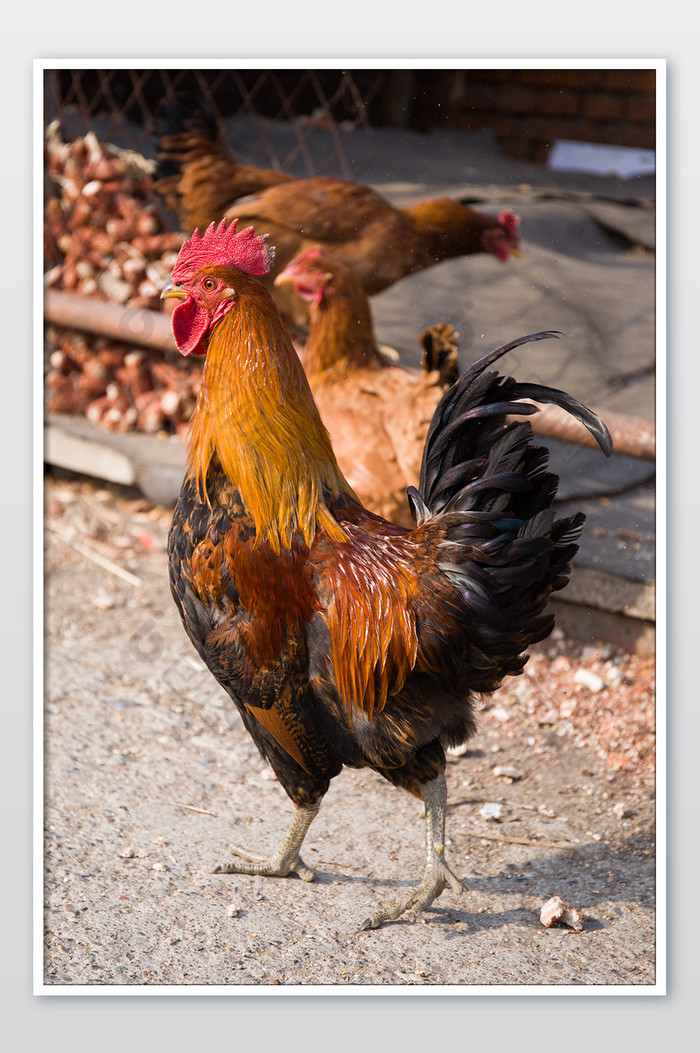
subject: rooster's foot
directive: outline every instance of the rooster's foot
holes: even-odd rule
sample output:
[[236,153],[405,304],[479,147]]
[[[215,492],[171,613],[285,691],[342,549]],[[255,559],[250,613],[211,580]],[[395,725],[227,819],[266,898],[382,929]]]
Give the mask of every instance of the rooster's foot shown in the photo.
[[305,835],[313,819],[319,810],[320,803],[311,805],[297,808],[285,840],[271,857],[267,858],[255,855],[238,846],[230,846],[230,851],[241,861],[224,863],[216,867],[213,873],[222,874],[242,874],[264,876],[285,877],[294,872],[304,881],[314,881],[315,871],[304,863],[299,853]]
[[425,803],[426,836],[425,861],[418,885],[388,907],[375,912],[361,925],[361,931],[377,928],[386,922],[393,921],[406,914],[413,920],[431,905],[448,884],[455,893],[460,894],[465,887],[444,861],[444,834],[446,803],[446,785],[444,775],[440,776],[425,784],[423,795]]
[[[419,884],[410,890],[408,895],[400,898],[390,906],[374,913],[361,925],[361,931],[380,927],[384,923],[397,920],[400,916],[407,914],[409,920],[414,920],[438,898],[448,883],[457,895],[463,891],[464,885],[439,857],[424,867]],[[441,852],[443,846],[439,846]]]
[[250,853],[238,846],[231,845],[228,850],[242,862],[226,862],[216,867],[212,873],[219,874],[241,874],[280,877],[285,877],[292,873],[296,873],[302,880],[313,881],[315,877],[315,872],[307,866],[298,854],[279,851],[269,858],[258,856]]

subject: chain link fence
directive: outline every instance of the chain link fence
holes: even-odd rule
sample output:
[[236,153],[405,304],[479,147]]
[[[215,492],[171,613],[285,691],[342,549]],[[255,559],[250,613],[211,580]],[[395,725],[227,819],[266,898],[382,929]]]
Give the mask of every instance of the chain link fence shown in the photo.
[[373,158],[372,122],[383,123],[382,109],[388,97],[395,97],[401,71],[352,70],[268,70],[130,69],[54,69],[45,71],[44,92],[45,122],[60,120],[65,136],[79,136],[92,129],[101,139],[155,158],[156,146],[156,114],[163,99],[175,102],[182,93],[196,94],[207,104],[238,161],[277,168],[302,176],[333,174],[357,180]]

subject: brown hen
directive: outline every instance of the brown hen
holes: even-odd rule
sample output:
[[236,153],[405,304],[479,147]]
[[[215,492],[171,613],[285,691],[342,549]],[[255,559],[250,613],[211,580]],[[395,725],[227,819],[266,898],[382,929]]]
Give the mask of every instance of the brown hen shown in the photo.
[[444,389],[457,378],[457,334],[451,325],[439,325],[428,328],[418,341],[423,350],[421,371],[405,369],[376,346],[369,301],[355,274],[316,245],[297,255],[275,279],[275,286],[288,285],[309,305],[310,326],[306,342],[299,353],[321,416],[328,429],[341,470],[364,505],[392,522],[411,527],[413,520],[406,499],[406,487],[418,485],[422,453],[428,426]]

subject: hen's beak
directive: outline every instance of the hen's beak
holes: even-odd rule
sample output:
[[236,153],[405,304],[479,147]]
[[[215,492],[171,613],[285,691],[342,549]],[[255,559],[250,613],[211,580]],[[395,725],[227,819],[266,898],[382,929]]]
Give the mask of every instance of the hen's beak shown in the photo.
[[289,273],[289,268],[286,268],[279,273],[274,279],[273,285],[280,286],[288,284],[292,284],[292,276],[290,272]]
[[187,297],[186,291],[176,285],[171,281],[162,290],[160,298],[165,299],[169,298],[184,299]]

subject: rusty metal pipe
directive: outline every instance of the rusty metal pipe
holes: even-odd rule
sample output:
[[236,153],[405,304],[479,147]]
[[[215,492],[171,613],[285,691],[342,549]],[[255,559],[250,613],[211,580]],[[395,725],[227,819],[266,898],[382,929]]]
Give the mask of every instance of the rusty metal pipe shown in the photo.
[[137,345],[142,348],[176,352],[169,315],[146,309],[124,307],[118,304],[98,300],[78,294],[48,289],[44,297],[44,316],[46,322],[72,329],[76,329],[120,341]]
[[[97,300],[64,291],[46,290],[44,305],[45,321],[68,328],[77,329],[151,349],[172,352],[176,351],[168,314],[145,309],[125,308],[117,304]],[[600,414],[612,434],[615,454],[655,461],[655,427],[653,423],[640,418],[602,410]],[[529,418],[536,434],[584,446],[596,447],[595,440],[582,425],[559,407],[548,405],[538,407],[541,411]]]

